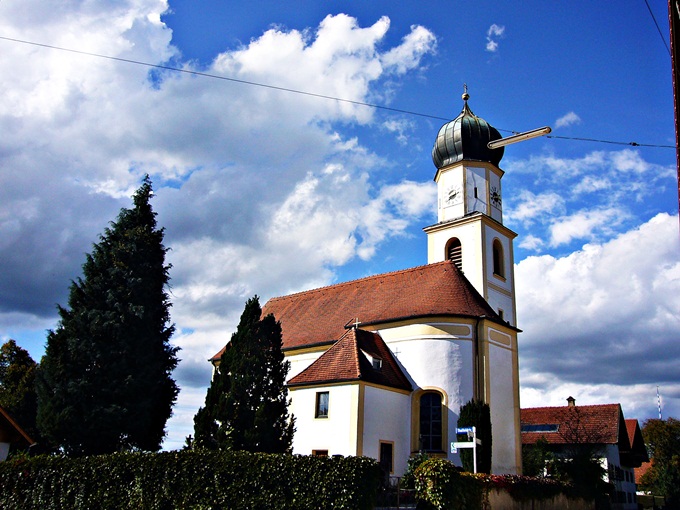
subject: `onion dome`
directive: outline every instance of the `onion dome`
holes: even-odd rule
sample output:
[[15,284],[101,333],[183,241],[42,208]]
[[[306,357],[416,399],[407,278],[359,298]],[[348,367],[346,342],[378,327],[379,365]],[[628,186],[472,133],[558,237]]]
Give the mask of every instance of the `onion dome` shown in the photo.
[[439,131],[432,152],[432,158],[435,166],[439,169],[460,161],[482,161],[491,163],[497,167],[504,154],[504,148],[490,149],[486,146],[489,142],[502,138],[499,132],[483,119],[473,114],[467,103],[469,96],[466,89],[462,97],[464,104],[463,110],[458,117],[442,126]]

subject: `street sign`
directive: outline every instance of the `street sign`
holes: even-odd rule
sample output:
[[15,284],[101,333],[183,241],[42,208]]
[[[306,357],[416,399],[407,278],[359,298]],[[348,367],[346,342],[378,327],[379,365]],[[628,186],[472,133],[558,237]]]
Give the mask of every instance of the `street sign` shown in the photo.
[[451,442],[451,453],[457,453],[459,448],[473,448],[473,472],[477,473],[477,457],[476,453],[477,445],[481,445],[481,440],[476,438],[476,427],[472,426],[470,427],[462,427],[456,428],[456,434],[466,434],[471,441],[461,442]]

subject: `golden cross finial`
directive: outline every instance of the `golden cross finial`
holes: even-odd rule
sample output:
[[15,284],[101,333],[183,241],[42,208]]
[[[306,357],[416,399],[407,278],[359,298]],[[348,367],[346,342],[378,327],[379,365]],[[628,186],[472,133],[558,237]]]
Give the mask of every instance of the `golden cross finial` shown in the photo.
[[467,102],[468,98],[469,100],[468,88],[466,83],[464,83],[464,92],[462,96],[462,99]]

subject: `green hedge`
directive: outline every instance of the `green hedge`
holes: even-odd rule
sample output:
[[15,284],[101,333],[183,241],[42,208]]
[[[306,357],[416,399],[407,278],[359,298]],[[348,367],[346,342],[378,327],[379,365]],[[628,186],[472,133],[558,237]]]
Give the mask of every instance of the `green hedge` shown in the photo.
[[7,509],[126,509],[283,509],[371,509],[375,500],[379,477],[379,467],[373,459],[352,457],[330,458],[236,452],[179,451],[156,453],[124,453],[75,459],[46,456],[0,463],[0,508]]
[[416,497],[421,503],[421,507],[429,509],[476,510],[484,508],[488,492],[494,488],[509,493],[514,500],[521,501],[551,499],[561,494],[569,498],[581,498],[571,485],[550,479],[511,475],[489,475],[464,472],[449,461],[437,458],[432,458],[421,463],[414,471]]

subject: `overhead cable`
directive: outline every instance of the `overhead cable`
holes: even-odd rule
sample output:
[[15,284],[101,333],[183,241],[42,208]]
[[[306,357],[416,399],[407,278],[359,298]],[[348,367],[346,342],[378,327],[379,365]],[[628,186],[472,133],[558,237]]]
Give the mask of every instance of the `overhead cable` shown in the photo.
[[[445,121],[451,121],[449,118],[380,105],[305,91],[219,75],[160,64],[154,64],[137,60],[118,57],[40,43],[13,38],[0,36],[0,40],[2,40],[56,50],[132,64],[158,69],[238,83],[308,96],[378,109],[398,113]],[[675,146],[667,145],[643,144],[635,142],[622,142],[583,138],[550,135],[546,137],[566,140],[583,141],[621,145],[627,145],[639,147],[675,148]],[[498,129],[505,132],[518,133],[515,131]]]

